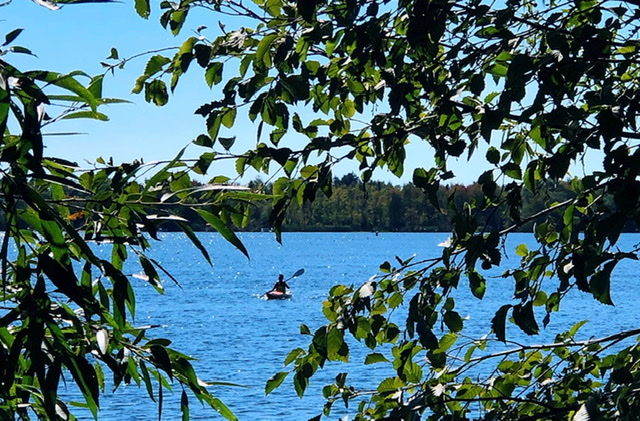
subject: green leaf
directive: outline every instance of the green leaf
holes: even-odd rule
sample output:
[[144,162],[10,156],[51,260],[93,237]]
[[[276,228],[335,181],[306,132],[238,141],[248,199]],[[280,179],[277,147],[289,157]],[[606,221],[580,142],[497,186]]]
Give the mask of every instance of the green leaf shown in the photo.
[[171,59],[167,57],[160,55],[153,55],[148,61],[145,68],[144,73],[145,76],[150,77],[163,70],[164,66],[171,63]]
[[227,128],[232,128],[234,124],[236,118],[237,110],[235,107],[229,107],[231,108],[226,108],[221,111],[221,123]]
[[145,84],[145,99],[147,102],[151,102],[158,106],[163,106],[167,104],[169,99],[167,88],[165,82],[159,79],[156,79],[149,83]]
[[216,154],[212,152],[209,152],[201,154],[193,168],[196,173],[202,175],[206,174],[211,164],[216,158]]
[[22,28],[19,28],[12,31],[5,35],[5,41],[0,47],[3,47],[9,44],[15,40],[20,34],[23,30]]
[[[184,357],[173,358],[175,359],[172,363],[172,368],[176,375],[180,375],[184,377],[192,388],[196,388],[200,386],[199,384],[199,380],[191,363]],[[175,351],[172,351],[172,354],[175,354]]]
[[147,368],[146,365],[142,359],[139,363],[141,374],[142,379],[145,384],[146,389],[149,397],[152,401],[155,401],[155,397],[153,391],[153,385],[151,381],[151,377]]
[[298,396],[298,397],[302,398],[308,386],[309,382],[309,378],[312,374],[313,370],[307,367],[311,367],[308,363],[303,365],[301,369],[295,373],[293,381],[295,390]]
[[625,45],[618,48],[617,51],[618,54],[635,54],[638,49],[638,45],[635,43],[631,43],[626,45]]
[[184,154],[186,147],[181,149],[175,157],[166,165],[159,171],[157,172],[146,182],[145,187],[142,193],[143,194],[147,193],[150,189],[156,188],[159,183],[168,179],[170,175],[170,170],[183,165],[181,159]]
[[149,283],[160,293],[164,293],[164,289],[162,285],[158,274],[155,268],[152,264],[147,258],[140,254],[139,260],[147,278]]
[[186,393],[186,390],[183,389],[181,396],[181,404],[180,404],[182,415],[182,420],[185,421],[191,420],[190,419],[189,406],[188,397]]
[[306,22],[312,23],[315,12],[316,5],[318,0],[296,0],[297,7],[298,11],[302,17]]
[[222,119],[219,112],[214,111],[209,114],[206,121],[208,134],[213,141],[217,140],[220,128],[222,121]]
[[463,321],[460,315],[455,311],[447,311],[444,315],[444,322],[449,329],[453,332],[459,332],[463,327]]
[[102,113],[94,111],[79,111],[65,114],[59,120],[68,119],[92,119],[102,121],[109,121],[109,117]]
[[512,305],[503,305],[495,314],[491,322],[492,329],[498,340],[504,342],[506,341],[506,319],[508,311],[511,309]]
[[214,85],[219,83],[222,81],[223,69],[223,63],[219,62],[213,62],[208,65],[205,74],[205,80],[207,84],[210,88]]
[[58,418],[56,411],[56,403],[58,395],[57,393],[61,376],[61,368],[59,363],[55,362],[54,363],[47,372],[44,386],[43,384],[44,405],[47,416],[52,419]]
[[88,87],[89,90],[93,96],[99,99],[100,103],[103,103],[104,99],[102,97],[104,75],[100,75],[92,78]]
[[139,16],[145,19],[149,18],[150,12],[150,7],[149,0],[135,0],[135,9]]
[[610,288],[611,278],[611,274],[616,265],[617,261],[610,261],[605,264],[602,270],[597,271],[596,273],[592,275],[589,281],[591,292],[594,298],[603,303],[609,305],[614,305],[611,296]]
[[419,383],[422,379],[423,372],[421,366],[410,360],[405,363],[403,367],[402,374],[406,381],[410,383]]
[[88,409],[90,409],[95,419],[97,419],[97,416],[99,404],[99,386],[95,370],[91,364],[85,359],[70,353],[64,356],[65,365],[73,377],[76,383],[79,387],[86,401]]
[[9,52],[10,51],[13,53],[25,54],[35,56],[35,54],[30,50],[24,47],[18,46],[13,46],[9,48]]
[[498,78],[503,78],[507,77],[508,67],[502,64],[498,63],[493,64],[487,68],[487,72],[494,76]]
[[153,358],[152,359],[153,364],[167,373],[167,374],[171,380],[173,376],[172,364],[167,350],[164,346],[155,344],[149,347],[149,351],[151,352]]
[[191,241],[200,251],[209,264],[211,264],[211,260],[208,252],[199,239],[191,227],[187,224],[177,220],[178,227],[179,226]]
[[208,135],[201,134],[197,136],[197,138],[192,142],[196,145],[211,148],[214,144],[210,137],[206,136]]
[[521,180],[522,178],[522,168],[518,165],[514,163],[510,162],[501,167],[501,168],[504,173],[504,174],[513,179],[517,180]]
[[194,57],[194,46],[198,39],[194,37],[189,37],[181,46],[178,52],[173,58],[171,67],[172,75],[170,86],[171,91],[174,91],[181,76],[186,73]]
[[305,351],[301,348],[296,348],[289,353],[285,359],[284,364],[286,366],[290,364],[294,361],[299,357],[305,354]]
[[110,50],[110,54],[106,59],[111,60],[109,59],[118,60],[119,58],[119,54],[117,49],[112,47]]
[[271,132],[269,137],[271,142],[273,145],[277,146],[284,135],[286,134],[286,130],[282,129],[276,129]]
[[397,377],[390,377],[383,380],[378,386],[377,391],[382,393],[387,392],[394,392],[406,386],[406,383],[396,376]]
[[488,162],[495,165],[499,164],[501,160],[500,152],[497,148],[493,147],[491,147],[487,150],[486,157]]
[[75,73],[66,74],[62,74],[54,72],[44,71],[35,71],[31,72],[26,72],[25,75],[34,79],[43,81],[74,93],[84,100],[86,104],[90,106],[91,110],[96,111],[98,104],[97,100],[89,90],[74,78]]
[[236,137],[235,136],[227,138],[228,137],[219,137],[218,140],[221,145],[225,150],[229,151],[234,144],[236,139]]
[[222,416],[226,419],[232,421],[237,421],[238,419],[228,407],[220,400],[214,397],[207,393],[201,397],[215,410]]
[[[303,101],[308,99],[310,93],[309,86],[309,82],[307,78],[299,75],[295,75],[280,79],[280,83],[289,93],[293,101]],[[348,103],[353,106],[352,102]]]
[[523,332],[529,335],[534,335],[539,332],[539,328],[535,319],[535,315],[533,309],[533,303],[527,301],[527,303],[514,306],[513,315],[514,320],[516,324],[520,327]]
[[469,284],[472,294],[477,298],[482,299],[486,290],[486,281],[484,277],[480,274],[474,270],[468,273]]
[[575,335],[580,329],[583,326],[588,322],[587,320],[583,320],[574,324],[567,332],[567,336],[571,338],[573,338]]
[[485,84],[483,75],[479,74],[473,74],[470,79],[470,83],[469,87],[472,93],[477,96],[481,95],[485,87]]
[[212,50],[211,46],[204,44],[198,44],[194,45],[194,51],[196,59],[199,65],[203,68],[207,68],[211,58],[212,54]]
[[279,372],[275,374],[271,377],[271,378],[267,380],[265,388],[265,395],[269,395],[272,391],[280,386],[284,380],[289,374],[289,372]]
[[516,254],[521,257],[526,257],[529,253],[529,251],[527,245],[523,243],[524,244],[519,244],[516,248]]
[[[69,262],[65,264],[47,254],[43,253],[38,256],[38,264],[40,271],[46,275],[49,279],[57,288],[59,292],[63,294],[83,309],[90,309],[95,308],[96,303],[90,289],[81,286]],[[63,260],[68,260],[63,256],[57,256]]]
[[383,354],[377,353],[369,353],[365,358],[364,364],[367,365],[384,362],[389,362],[389,361]]
[[220,218],[213,214],[207,211],[203,210],[197,210],[197,213],[209,224],[215,229],[229,242],[242,252],[245,256],[249,257],[248,252],[243,244],[236,235]]
[[181,8],[174,11],[169,11],[169,19],[168,23],[170,28],[173,35],[177,35],[179,34],[186,19],[188,14],[189,8]]
[[458,335],[454,333],[448,333],[444,335],[443,335],[438,342],[438,350],[442,352],[446,352],[448,350],[454,345],[458,338]]
[[327,342],[327,355],[330,360],[337,360],[347,362],[348,360],[348,348],[346,343],[344,340],[344,335],[342,331],[336,328],[333,328],[328,331],[326,338]]
[[267,68],[271,67],[272,61],[270,53],[271,44],[279,37],[275,34],[271,34],[263,37],[258,44],[256,49],[254,65],[263,66]]
[[315,165],[307,165],[300,170],[300,174],[302,178],[309,179],[313,179],[318,177],[319,171],[318,167]]
[[[129,279],[115,266],[110,262],[102,259],[101,265],[106,276],[110,277],[113,283],[113,310],[115,322],[121,327],[125,326],[126,320],[126,315],[125,306],[127,306],[134,317],[134,311],[135,300]],[[115,247],[114,252],[117,250]]]

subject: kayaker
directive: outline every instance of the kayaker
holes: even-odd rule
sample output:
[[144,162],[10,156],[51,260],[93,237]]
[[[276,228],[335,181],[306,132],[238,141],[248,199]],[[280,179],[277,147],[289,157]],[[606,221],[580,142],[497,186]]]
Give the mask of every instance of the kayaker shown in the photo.
[[272,289],[274,291],[285,293],[289,287],[289,286],[284,279],[284,275],[280,273],[277,281],[274,285]]

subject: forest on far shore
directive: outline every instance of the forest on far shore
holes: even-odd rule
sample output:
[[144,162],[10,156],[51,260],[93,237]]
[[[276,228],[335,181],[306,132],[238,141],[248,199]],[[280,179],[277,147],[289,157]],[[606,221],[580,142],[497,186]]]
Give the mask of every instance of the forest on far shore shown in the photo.
[[[333,179],[330,198],[320,192],[312,204],[298,205],[294,203],[288,210],[284,220],[283,231],[343,231],[447,232],[452,230],[451,219],[452,211],[464,209],[466,202],[479,205],[475,209],[481,223],[493,230],[500,230],[512,226],[513,220],[503,211],[498,211],[494,208],[481,206],[485,199],[481,184],[476,183],[469,185],[453,184],[440,187],[435,195],[441,210],[437,209],[424,191],[411,183],[400,186],[386,182],[372,181],[364,183],[353,172]],[[559,203],[573,197],[568,182],[550,183],[546,185],[544,193],[534,196],[525,191],[521,205],[523,215],[534,215],[555,203]],[[268,229],[271,212],[271,201],[252,203],[249,222],[243,231],[260,231]],[[257,179],[247,184],[251,190],[272,193],[272,184]],[[205,231],[209,229],[199,219],[186,213],[181,216],[192,221],[194,230]],[[520,227],[518,231],[531,231],[536,223],[535,219]],[[562,210],[553,215],[558,227],[562,226]],[[637,231],[637,224],[627,224],[625,231]],[[165,224],[162,230],[173,230],[172,224]]]
[[[476,183],[470,185],[454,184],[441,186],[429,196],[424,190],[410,183],[401,186],[381,181],[369,181],[364,184],[354,172],[332,179],[330,196],[319,192],[313,202],[300,205],[293,201],[286,211],[282,226],[282,231],[321,232],[353,232],[360,231],[383,232],[451,232],[453,215],[467,209],[478,218],[479,225],[491,231],[502,230],[513,225],[514,221],[507,210],[485,205],[486,199],[482,184]],[[533,216],[556,204],[574,198],[568,181],[556,182],[547,182],[540,194],[532,195],[528,190],[522,191],[522,200],[517,203],[522,215]],[[168,218],[157,218],[162,223],[157,229],[161,231],[184,231],[183,227],[173,219],[183,218],[196,231],[212,231],[211,227],[190,207],[178,207],[170,200],[152,211]],[[248,231],[268,231],[271,226],[273,204],[270,199],[251,201],[247,206],[246,225],[235,230]],[[246,185],[252,192],[273,194],[273,183],[255,179]],[[549,213],[554,225],[559,230],[563,225],[563,211],[559,208]],[[521,225],[516,231],[531,232],[544,214]],[[635,232],[640,230],[638,223],[628,221],[624,227],[625,232]],[[85,214],[76,220],[71,221],[77,229],[83,230]],[[508,200],[508,189],[499,189],[497,194]],[[205,185],[191,179],[192,188],[197,189]],[[0,214],[0,229],[4,229],[6,222],[4,216]],[[182,199],[191,202],[198,201],[197,196]],[[162,196],[164,190],[160,190],[157,195]]]

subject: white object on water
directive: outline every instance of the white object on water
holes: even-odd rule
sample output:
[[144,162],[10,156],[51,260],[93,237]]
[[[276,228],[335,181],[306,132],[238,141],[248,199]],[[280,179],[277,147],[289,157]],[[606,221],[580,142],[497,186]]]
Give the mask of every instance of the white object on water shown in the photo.
[[109,340],[108,337],[108,333],[106,329],[99,329],[96,333],[96,338],[98,346],[98,349],[103,356],[107,353]]
[[437,245],[440,247],[450,247],[452,243],[452,241],[451,236],[444,241],[441,242]]

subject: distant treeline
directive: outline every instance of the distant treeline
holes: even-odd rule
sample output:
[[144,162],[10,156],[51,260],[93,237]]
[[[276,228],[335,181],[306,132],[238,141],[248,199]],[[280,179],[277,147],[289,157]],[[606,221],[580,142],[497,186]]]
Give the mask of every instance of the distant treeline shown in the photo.
[[[453,214],[464,209],[464,203],[484,203],[484,197],[481,185],[476,183],[467,186],[457,184],[440,187],[436,194],[438,207],[434,206],[428,195],[412,184],[399,186],[384,182],[370,181],[364,185],[355,174],[348,174],[340,178],[334,178],[330,198],[320,193],[313,203],[300,206],[294,204],[288,211],[283,228],[287,231],[365,231],[446,232],[451,231],[451,219]],[[568,183],[548,183],[544,188],[545,193],[534,196],[525,192],[520,203],[525,215],[534,215],[555,203],[562,202],[574,196]],[[514,222],[508,215],[499,212],[494,208],[483,209],[474,211],[479,213],[481,224],[489,229],[501,229],[511,226]],[[270,205],[266,203],[256,207],[252,213],[251,221],[246,230],[257,231],[269,226]],[[557,227],[562,225],[563,211],[558,210],[550,216],[558,221]],[[535,219],[520,227],[520,231],[532,231]],[[250,187],[258,187],[259,181],[250,183]],[[638,230],[635,226],[626,228],[633,231]],[[265,186],[268,192],[270,186]]]
[[[333,179],[330,198],[318,191],[314,201],[300,206],[293,202],[287,211],[283,226],[283,231],[387,231],[410,232],[448,232],[452,230],[451,219],[465,209],[465,203],[483,204],[485,198],[480,184],[463,185],[457,184],[442,186],[430,197],[422,190],[410,183],[400,186],[385,182],[370,181],[365,184],[354,173]],[[567,182],[549,183],[544,187],[544,194],[533,195],[526,190],[518,201],[524,215],[534,216],[555,203],[560,203],[575,196]],[[500,230],[511,226],[514,222],[505,211],[494,208],[486,208],[480,205],[472,209],[479,215],[480,227],[489,230]],[[271,200],[251,203],[249,221],[242,231],[262,231],[270,229]],[[208,231],[213,230],[192,210],[173,206],[169,208],[171,214],[188,220],[193,231]],[[251,190],[271,193],[273,185],[255,179],[247,185]],[[557,221],[555,225],[560,228],[563,224],[563,207],[545,216]],[[162,224],[160,231],[182,231],[175,222],[169,221]],[[533,219],[520,227],[519,231],[531,231],[538,220]],[[628,223],[624,231],[631,232],[640,231],[638,223]],[[0,214],[0,229],[5,229],[4,215]],[[166,210],[158,209],[158,213],[166,215]],[[438,206],[432,204],[435,196]],[[81,224],[75,223],[79,230]]]
[[[440,186],[435,194],[438,206],[434,206],[433,201],[423,190],[412,184],[400,186],[386,182],[374,181],[363,183],[357,175],[350,173],[333,179],[330,198],[319,191],[313,203],[305,203],[302,207],[293,202],[287,211],[283,226],[284,231],[320,232],[324,231],[437,232],[450,232],[452,228],[451,220],[455,214],[465,210],[465,203],[481,204],[472,211],[478,213],[479,226],[487,230],[501,230],[515,224],[504,208],[482,207],[485,199],[481,184],[476,183],[469,185],[455,184]],[[536,196],[524,189],[521,200],[517,200],[523,215],[534,216],[556,203],[561,203],[575,196],[568,182],[548,182]],[[249,221],[242,231],[263,231],[269,229],[272,206],[271,200],[251,204]],[[192,211],[174,206],[171,212],[189,220],[193,231],[211,231],[209,227]],[[258,179],[247,184],[250,189],[271,194],[273,186]],[[563,227],[563,207],[544,216],[552,218],[556,227]],[[518,231],[532,231],[536,222],[541,222],[542,218],[534,219],[519,227]],[[161,229],[167,231],[181,230],[175,223],[164,223]],[[639,224],[627,224],[625,231],[632,232],[639,231]]]

